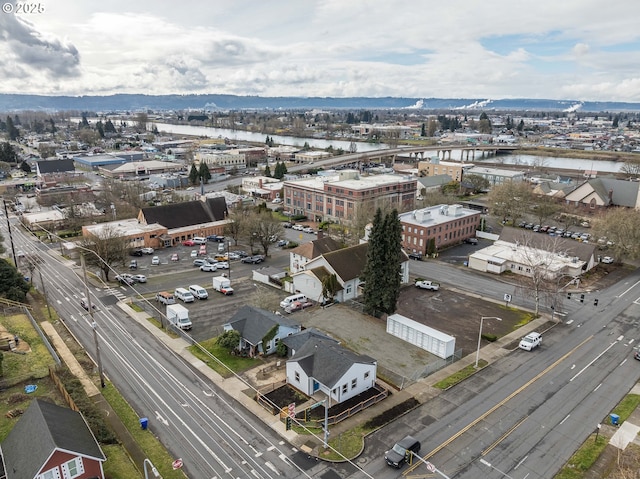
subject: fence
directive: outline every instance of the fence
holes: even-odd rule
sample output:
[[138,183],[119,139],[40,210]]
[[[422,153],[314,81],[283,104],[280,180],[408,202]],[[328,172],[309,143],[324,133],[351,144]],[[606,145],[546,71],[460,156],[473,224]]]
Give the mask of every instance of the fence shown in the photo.
[[286,385],[286,380],[287,379],[272,383],[259,389],[256,395],[256,401],[263,407],[274,415],[279,413],[281,411],[273,403],[264,397],[269,393],[277,389]]
[[417,380],[428,376],[454,363],[462,358],[462,349],[457,349],[453,355],[447,358],[438,360],[430,363],[426,365],[423,369],[417,371],[412,375],[411,380]]
[[49,370],[49,374],[51,378],[56,386],[58,390],[62,395],[69,406],[69,408],[77,412],[80,412],[80,409],[76,405],[71,396],[67,391],[64,385],[58,376],[55,372],[54,368],[50,367]]
[[[379,393],[357,404],[352,407],[347,409],[336,415],[328,417],[327,421],[329,425],[334,425],[344,420],[374,404],[381,401],[387,397],[389,393],[387,389],[375,384],[374,387]],[[314,421],[319,428],[324,424],[324,419]]]

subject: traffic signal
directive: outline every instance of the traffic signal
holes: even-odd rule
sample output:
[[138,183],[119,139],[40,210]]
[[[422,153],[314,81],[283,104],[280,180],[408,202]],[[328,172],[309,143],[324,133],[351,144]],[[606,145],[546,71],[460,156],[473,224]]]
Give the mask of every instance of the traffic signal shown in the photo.
[[289,416],[287,416],[286,419],[286,430],[291,430],[292,428],[292,418]]
[[405,459],[407,463],[407,464],[411,465],[412,464],[413,456],[413,452],[408,449],[406,450],[405,451]]

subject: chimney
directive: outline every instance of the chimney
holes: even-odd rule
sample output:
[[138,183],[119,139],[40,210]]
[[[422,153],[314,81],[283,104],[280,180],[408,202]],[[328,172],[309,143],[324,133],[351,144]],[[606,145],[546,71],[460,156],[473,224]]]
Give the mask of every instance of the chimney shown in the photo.
[[262,188],[263,184],[263,182],[262,178],[259,178],[259,185],[258,183],[259,188]]
[[323,238],[323,229],[318,229],[317,234],[317,239],[319,239],[319,240]]
[[609,199],[609,203],[612,204],[613,202],[613,189],[610,189],[608,193]]

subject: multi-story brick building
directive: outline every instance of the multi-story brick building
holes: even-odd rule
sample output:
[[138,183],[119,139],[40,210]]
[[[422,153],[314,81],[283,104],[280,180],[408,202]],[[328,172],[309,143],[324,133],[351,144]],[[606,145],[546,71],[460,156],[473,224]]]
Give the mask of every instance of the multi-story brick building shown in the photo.
[[398,175],[382,175],[360,176],[356,170],[343,170],[324,176],[318,176],[297,180],[284,181],[284,210],[295,215],[299,214],[306,215],[311,221],[332,221],[340,223],[348,223],[357,217],[358,212],[364,208],[373,210],[384,202],[388,202],[399,211],[405,211],[414,207],[417,188],[416,178]]
[[402,248],[409,253],[416,253],[427,254],[428,244],[433,238],[435,248],[439,249],[448,245],[459,243],[467,238],[474,237],[481,220],[481,212],[465,208],[460,205],[439,205],[400,214],[399,218],[402,226]]

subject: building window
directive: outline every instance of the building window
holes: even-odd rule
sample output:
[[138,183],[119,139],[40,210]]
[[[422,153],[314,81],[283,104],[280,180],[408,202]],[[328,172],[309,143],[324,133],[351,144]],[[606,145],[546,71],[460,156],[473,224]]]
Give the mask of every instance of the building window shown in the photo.
[[300,381],[300,375],[298,371],[296,371],[295,374],[295,381],[299,383]]
[[58,468],[56,466],[56,468],[45,472],[36,477],[38,478],[36,479],[61,479],[60,473]]
[[351,389],[355,389],[357,386],[357,378],[353,378],[355,379],[352,379],[351,384]]
[[342,387],[342,394],[346,394],[348,391],[348,385],[346,384],[345,383]]
[[81,456],[74,459],[65,463],[61,466],[63,478],[66,479],[73,479],[85,473],[84,468]]
[[365,380],[368,379],[370,373],[368,372],[370,371],[368,371],[364,373],[364,378]]

